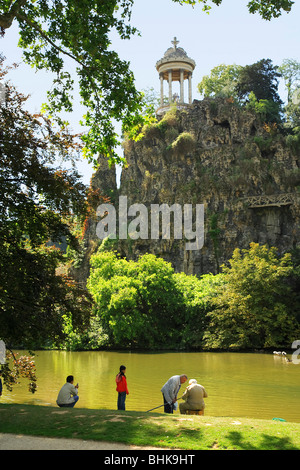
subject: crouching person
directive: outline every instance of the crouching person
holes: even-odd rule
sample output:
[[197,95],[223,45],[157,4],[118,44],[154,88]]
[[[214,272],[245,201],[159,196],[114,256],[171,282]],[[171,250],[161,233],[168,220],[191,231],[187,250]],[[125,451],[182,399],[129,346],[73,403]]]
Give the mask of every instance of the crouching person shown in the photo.
[[203,386],[197,383],[198,380],[192,379],[189,381],[189,385],[186,389],[182,397],[182,399],[185,401],[179,405],[181,415],[182,414],[186,414],[186,410],[204,410],[205,406],[204,399],[208,396]]
[[71,375],[67,377],[66,382],[60,390],[58,394],[58,396],[56,402],[59,407],[74,407],[78,400],[79,400],[78,391],[78,383],[75,387],[73,384],[75,378]]

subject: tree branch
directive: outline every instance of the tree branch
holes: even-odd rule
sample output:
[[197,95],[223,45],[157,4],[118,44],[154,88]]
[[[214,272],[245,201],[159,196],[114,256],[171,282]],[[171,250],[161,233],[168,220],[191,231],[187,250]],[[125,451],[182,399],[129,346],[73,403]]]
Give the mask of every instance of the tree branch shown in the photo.
[[4,34],[4,30],[9,28],[12,24],[13,20],[15,19],[17,15],[20,11],[22,7],[26,4],[27,0],[16,0],[14,4],[13,4],[8,12],[3,14],[4,15],[0,15],[0,27],[2,31],[2,34]]
[[72,54],[66,51],[59,46],[53,41],[49,38],[46,32],[42,30],[42,28],[35,22],[28,19],[27,16],[19,13],[16,16],[18,20],[24,21],[28,25],[34,29],[50,44],[59,52],[70,57],[70,58],[74,60],[78,63],[84,68],[87,69],[86,65],[78,58]]

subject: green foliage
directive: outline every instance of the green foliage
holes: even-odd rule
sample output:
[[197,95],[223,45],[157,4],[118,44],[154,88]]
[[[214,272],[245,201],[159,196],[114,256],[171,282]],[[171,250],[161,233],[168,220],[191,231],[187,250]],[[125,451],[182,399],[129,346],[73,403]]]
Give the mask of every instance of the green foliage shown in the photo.
[[108,335],[104,331],[103,327],[100,320],[97,316],[92,316],[89,323],[83,332],[73,327],[72,318],[73,317],[65,315],[63,318],[64,319],[63,332],[65,336],[63,341],[59,342],[53,343],[52,347],[66,350],[70,351],[87,350],[92,350],[104,348],[108,345]]
[[203,337],[208,326],[208,313],[214,308],[215,298],[219,289],[223,284],[223,278],[222,274],[215,275],[209,274],[202,276],[200,279],[195,276],[188,276],[183,273],[178,273],[174,275],[177,287],[183,298],[185,315],[181,328],[182,339],[181,342],[183,348],[187,349],[198,349],[203,347]]
[[[63,161],[73,161],[77,154],[78,148],[76,141],[65,128],[55,128],[50,121],[41,115],[32,115],[24,109],[26,98],[15,90],[11,84],[5,83],[5,98],[0,107],[0,268],[1,275],[0,290],[0,327],[1,337],[8,346],[31,347],[42,346],[48,338],[62,335],[62,314],[72,315],[74,324],[78,326],[84,322],[84,317],[89,314],[85,308],[90,304],[87,296],[78,285],[57,272],[58,265],[63,262],[63,253],[49,242],[60,242],[64,236],[74,248],[78,245],[71,231],[70,222],[72,214],[84,214],[86,207],[86,189],[75,169],[68,171],[60,167],[54,167],[53,163],[61,157]],[[0,68],[0,79],[4,79],[6,71]]]
[[[289,0],[250,0],[247,5],[249,12],[253,14],[258,13],[263,19],[268,20],[281,16],[282,12],[290,12],[294,3],[293,1]],[[212,3],[218,6],[222,4],[222,0],[172,0],[181,4],[186,3],[194,6],[198,3],[203,4],[203,11],[209,12],[212,8],[208,3]]]
[[280,104],[268,99],[262,99],[258,100],[253,92],[251,92],[248,97],[248,101],[245,107],[250,110],[254,111],[260,117],[262,121],[267,122],[280,122],[280,112],[281,108]]
[[[297,98],[295,103],[291,102],[288,103],[285,108],[285,121],[284,125],[287,130],[292,133],[299,133],[300,123],[300,106],[299,108],[300,99],[298,102],[298,98]],[[298,97],[300,97],[300,88],[296,90],[298,94]]]
[[172,131],[178,127],[178,122],[177,109],[176,104],[171,106],[171,109],[164,114],[163,118],[158,121],[156,118],[149,119],[147,123],[143,127],[140,133],[140,137],[151,138],[155,137],[159,138],[163,136],[167,136],[168,132]]
[[213,68],[209,76],[204,76],[202,80],[198,85],[199,92],[204,94],[205,97],[224,97],[231,98],[232,102],[236,102],[237,104],[255,112],[263,121],[270,122],[280,122],[282,119],[282,102],[278,94],[278,78],[282,76],[279,72],[279,67],[273,65],[271,59],[263,59],[253,64],[244,66],[228,65],[222,64]]
[[251,0],[248,4],[248,8],[250,13],[258,13],[262,18],[266,20],[270,20],[273,18],[277,18],[282,15],[282,10],[288,13],[291,11],[294,1],[288,0],[275,0],[271,1],[267,0]]
[[235,91],[236,84],[240,71],[243,68],[240,66],[235,64],[231,65],[220,64],[212,69],[209,75],[204,76],[201,81],[198,85],[198,89],[199,93],[204,95],[204,97],[216,97],[220,96],[227,97],[236,97],[236,89]]
[[237,82],[236,88],[238,96],[242,101],[248,98],[252,91],[258,100],[269,100],[279,104],[282,103],[278,94],[278,78],[282,76],[278,71],[278,66],[273,66],[271,59],[263,59],[251,65],[247,65],[240,70]]
[[292,151],[295,155],[299,154],[300,150],[300,127],[295,127],[292,131],[292,133],[287,136],[286,139],[286,143],[287,145]]
[[173,151],[174,153],[179,154],[186,154],[192,151],[195,147],[195,137],[189,132],[183,132],[169,145],[168,149]]
[[[152,255],[144,255],[136,262],[123,259],[113,252],[98,253],[92,257],[92,272],[87,284],[95,303],[95,310],[109,339],[109,346],[114,347],[154,349],[247,349],[291,346],[292,342],[300,333],[299,325],[296,319],[299,303],[295,288],[290,283],[290,278],[295,269],[292,264],[290,255],[286,254],[281,259],[277,254],[276,249],[252,243],[248,250],[235,250],[229,263],[230,267],[223,266],[223,272],[216,275],[205,275],[200,278],[174,272],[170,264]],[[297,274],[294,274],[294,286],[299,284]]]
[[291,59],[284,59],[282,65],[277,69],[283,78],[288,92],[288,103],[292,102],[292,98],[294,93],[298,87],[299,82],[300,78],[300,64],[298,61]]
[[128,261],[111,252],[95,254],[91,260],[91,273],[88,283],[88,288],[94,298],[96,311],[103,323],[105,330],[109,331],[111,341],[118,347],[131,348],[137,347],[148,348],[170,347],[178,342],[176,333],[181,323],[181,317],[180,308],[182,303],[173,278],[173,270],[170,264],[152,255],[143,255],[138,262]]
[[95,311],[101,320],[103,327],[110,339],[110,346],[128,348],[161,349],[196,348],[200,347],[206,321],[206,314],[210,309],[213,302],[213,293],[222,280],[220,277],[208,275],[200,279],[195,276],[188,276],[183,273],[176,274],[170,264],[161,259],[149,254],[143,256],[136,262],[123,259],[113,252],[98,253],[91,260],[92,269],[88,284],[88,288],[92,295],[95,303]]
[[249,250],[235,250],[232,258],[229,262],[230,267],[223,267],[224,283],[216,298],[216,307],[208,314],[209,326],[204,336],[204,345],[208,348],[233,349],[262,348],[288,346],[299,336],[299,326],[295,318],[296,311],[294,310],[293,295],[287,281],[292,272],[291,256],[287,254],[280,258],[276,249],[252,243]]
[[273,138],[272,137],[268,138],[266,138],[259,136],[255,136],[253,139],[253,141],[257,144],[259,148],[262,152],[266,152],[269,151],[273,142]]
[[56,74],[51,89],[48,93],[48,102],[43,108],[60,122],[60,114],[62,110],[71,112],[73,108],[74,81],[69,71],[71,58],[75,68],[81,102],[86,111],[81,123],[89,129],[82,137],[85,146],[84,153],[88,159],[96,161],[98,153],[119,161],[120,159],[114,150],[118,144],[119,138],[112,123],[113,119],[123,123],[124,132],[132,131],[144,122],[141,112],[142,106],[142,94],[136,90],[133,74],[129,68],[129,63],[120,59],[117,53],[110,48],[110,32],[117,32],[121,39],[128,39],[138,31],[129,24],[133,0],[83,0],[79,2],[76,0],[62,1],[37,0],[33,2],[24,0],[18,0],[12,4],[11,0],[2,0],[0,4],[0,25],[3,32],[11,26],[13,19],[18,23],[20,34],[19,46],[23,49],[25,61],[37,70],[44,69]]

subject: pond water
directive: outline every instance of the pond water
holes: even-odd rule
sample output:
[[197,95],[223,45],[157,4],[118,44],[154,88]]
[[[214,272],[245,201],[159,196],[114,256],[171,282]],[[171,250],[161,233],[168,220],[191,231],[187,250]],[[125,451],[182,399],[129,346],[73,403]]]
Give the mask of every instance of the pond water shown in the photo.
[[[282,357],[270,354],[238,353],[198,353],[176,352],[154,353],[116,352],[85,352],[41,351],[36,353],[35,361],[37,370],[38,384],[37,392],[33,395],[29,392],[25,381],[20,385],[14,387],[13,392],[8,392],[4,386],[0,403],[18,403],[56,406],[57,393],[65,381],[67,375],[74,375],[75,383],[79,383],[79,401],[77,407],[97,409],[116,409],[117,396],[115,378],[121,364],[125,365],[129,394],[126,399],[126,410],[146,411],[162,404],[161,386],[174,374],[187,374],[189,379],[194,378],[205,387],[207,393],[205,415],[210,416],[227,416],[271,419],[275,417],[295,422],[300,422],[300,364],[286,363]],[[182,385],[179,395],[185,390],[187,383]],[[160,407],[155,412],[163,412],[163,407]]]

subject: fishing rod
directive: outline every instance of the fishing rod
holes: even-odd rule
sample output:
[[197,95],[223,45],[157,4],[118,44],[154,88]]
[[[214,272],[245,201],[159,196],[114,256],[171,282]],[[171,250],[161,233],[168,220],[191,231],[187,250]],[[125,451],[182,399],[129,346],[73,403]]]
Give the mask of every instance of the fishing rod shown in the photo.
[[[146,411],[147,412],[149,412],[159,408],[166,405],[166,404],[171,405],[174,403],[172,402],[167,402],[169,403],[165,403],[156,407]],[[183,398],[181,397],[177,399],[177,401]]]

